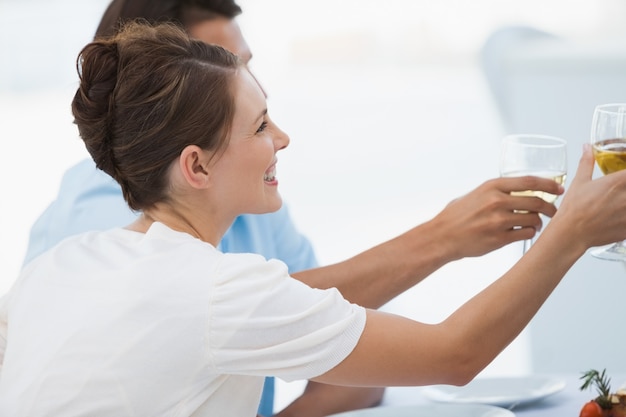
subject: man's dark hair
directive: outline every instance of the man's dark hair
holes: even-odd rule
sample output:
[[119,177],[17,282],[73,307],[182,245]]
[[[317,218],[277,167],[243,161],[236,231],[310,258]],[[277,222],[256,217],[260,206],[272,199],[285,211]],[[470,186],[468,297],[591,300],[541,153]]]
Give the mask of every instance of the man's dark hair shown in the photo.
[[221,16],[231,19],[242,13],[242,9],[232,0],[113,0],[105,11],[95,34],[95,38],[107,37],[115,34],[125,22],[140,19],[153,23],[161,23],[165,22],[174,23],[185,28],[194,23],[203,20]]

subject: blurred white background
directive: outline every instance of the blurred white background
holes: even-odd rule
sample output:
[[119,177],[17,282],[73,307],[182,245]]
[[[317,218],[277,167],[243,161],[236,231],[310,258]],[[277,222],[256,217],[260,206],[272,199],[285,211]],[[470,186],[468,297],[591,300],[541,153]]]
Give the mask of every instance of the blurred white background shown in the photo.
[[[244,13],[238,20],[255,56],[251,67],[269,94],[269,109],[274,120],[292,137],[290,148],[279,155],[278,173],[282,192],[300,228],[312,239],[322,263],[338,261],[391,237],[435,215],[446,203],[498,174],[497,160],[503,128],[479,65],[478,54],[489,33],[505,25],[527,25],[580,41],[625,36],[626,3],[619,0],[477,0],[470,2],[458,0],[321,0],[313,2],[286,0],[240,0]],[[0,186],[2,190],[0,225],[0,294],[5,292],[17,276],[25,251],[30,225],[55,196],[63,171],[87,155],[72,123],[70,104],[76,84],[75,55],[90,39],[109,0],[0,0],[0,136],[4,148],[0,155]],[[386,309],[428,322],[437,322],[511,266],[521,254],[521,245],[514,244],[479,259],[467,259],[448,265],[418,287],[388,304]],[[528,373],[527,335],[523,334],[485,371],[485,375]],[[282,384],[283,393],[292,389]]]

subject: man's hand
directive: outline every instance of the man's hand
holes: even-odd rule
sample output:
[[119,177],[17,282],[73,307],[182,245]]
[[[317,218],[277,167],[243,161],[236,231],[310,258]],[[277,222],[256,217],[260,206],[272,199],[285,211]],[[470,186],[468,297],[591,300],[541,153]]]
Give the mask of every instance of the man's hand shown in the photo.
[[337,287],[346,299],[368,308],[377,308],[418,283],[447,263],[466,257],[483,255],[512,242],[532,238],[541,225],[540,213],[552,218],[556,211],[555,206],[535,197],[512,196],[510,192],[530,190],[542,191],[556,195],[563,194],[563,187],[549,179],[528,176],[515,178],[498,178],[487,181],[471,192],[451,202],[433,219],[415,227],[396,237],[342,262],[293,274],[294,278],[298,279],[315,288]]
[[465,257],[480,256],[513,242],[532,238],[542,226],[541,214],[551,217],[557,212],[555,206],[536,197],[512,196],[510,192],[530,190],[541,191],[556,195],[563,194],[563,188],[552,180],[543,178],[526,176],[522,177],[498,178],[487,181],[469,193],[451,202],[432,221],[441,229],[438,238],[442,242],[448,242],[451,257],[456,260]]

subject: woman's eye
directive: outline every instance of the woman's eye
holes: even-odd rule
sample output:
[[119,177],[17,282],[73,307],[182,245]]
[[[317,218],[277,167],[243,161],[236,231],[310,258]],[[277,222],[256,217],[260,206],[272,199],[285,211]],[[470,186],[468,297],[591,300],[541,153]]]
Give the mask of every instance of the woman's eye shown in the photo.
[[262,122],[262,123],[258,129],[256,133],[260,133],[264,131],[266,128],[268,124],[266,123],[268,122]]

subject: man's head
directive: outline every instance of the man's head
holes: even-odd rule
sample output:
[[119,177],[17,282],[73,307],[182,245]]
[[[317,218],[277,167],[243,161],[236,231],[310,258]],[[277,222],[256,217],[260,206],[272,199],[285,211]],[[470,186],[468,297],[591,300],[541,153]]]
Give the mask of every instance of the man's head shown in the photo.
[[238,56],[243,63],[248,64],[252,57],[250,49],[235,19],[242,12],[240,7],[232,0],[113,0],[106,10],[96,32],[95,38],[112,36],[119,30],[122,24],[131,20],[143,19],[153,24],[167,22],[179,25],[191,36],[204,42],[221,46]]
[[157,1],[151,0],[112,0],[105,12],[97,29],[95,37],[108,36],[112,35],[120,28],[120,24],[129,20],[144,19],[152,23],[171,22],[187,27],[204,20],[208,20],[219,16],[228,19],[233,19],[241,13],[241,8],[232,0],[161,0]]

